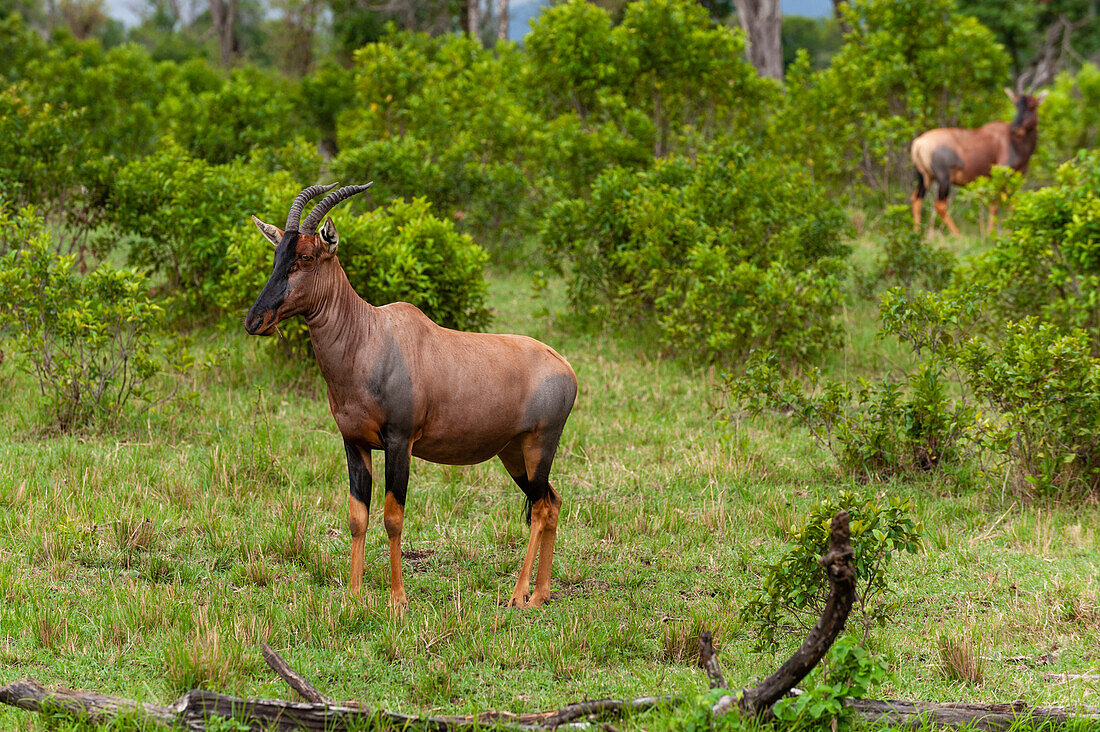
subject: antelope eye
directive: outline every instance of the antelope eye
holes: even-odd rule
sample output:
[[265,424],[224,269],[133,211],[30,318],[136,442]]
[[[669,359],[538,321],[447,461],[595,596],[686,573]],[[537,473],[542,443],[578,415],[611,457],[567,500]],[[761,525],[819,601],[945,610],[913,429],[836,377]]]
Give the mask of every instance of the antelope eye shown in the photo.
[[300,257],[301,261],[307,263],[311,262],[313,260],[313,256],[311,255],[305,254]]

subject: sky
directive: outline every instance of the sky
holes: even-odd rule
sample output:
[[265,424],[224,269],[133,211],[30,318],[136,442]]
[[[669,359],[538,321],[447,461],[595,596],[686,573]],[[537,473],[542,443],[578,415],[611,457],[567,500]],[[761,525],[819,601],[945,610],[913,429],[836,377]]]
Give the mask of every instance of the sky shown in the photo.
[[[529,21],[538,14],[541,7],[546,4],[545,0],[511,0],[509,37],[514,40],[520,40],[529,30]],[[781,7],[784,14],[814,17],[823,17],[832,14],[832,0],[781,0]],[[128,26],[136,24],[140,19],[134,9],[135,0],[106,0],[107,12]]]

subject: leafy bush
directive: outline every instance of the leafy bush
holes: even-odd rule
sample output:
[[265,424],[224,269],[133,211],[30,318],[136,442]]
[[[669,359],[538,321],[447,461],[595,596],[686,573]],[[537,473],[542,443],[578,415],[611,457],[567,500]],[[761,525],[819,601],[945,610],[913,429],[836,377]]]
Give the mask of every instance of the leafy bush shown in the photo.
[[708,360],[732,361],[755,346],[775,347],[783,358],[800,358],[832,341],[839,330],[831,318],[839,304],[840,257],[847,252],[838,239],[845,222],[839,208],[825,200],[807,176],[794,165],[735,145],[703,153],[694,159],[674,155],[659,161],[651,171],[635,172],[613,167],[595,182],[589,199],[572,199],[555,205],[546,217],[541,236],[549,261],[568,265],[570,299],[575,312],[582,316],[624,322],[655,321],[668,345]]
[[[86,171],[91,163],[89,152],[84,146],[82,111],[36,103],[23,86],[0,90],[0,138],[6,140],[0,148],[0,195],[18,205],[34,204],[40,206],[44,216],[53,221],[76,225],[78,238],[86,234],[90,226],[78,227],[93,204],[91,191],[77,187],[82,171]],[[72,241],[65,241],[69,249],[77,249]]]
[[340,230],[342,242],[349,242],[351,246],[341,244],[341,260],[352,284],[363,298],[376,305],[402,300],[414,304],[440,325],[463,330],[480,330],[489,324],[490,312],[485,303],[487,288],[483,277],[488,255],[468,236],[456,232],[452,222],[433,216],[430,202],[421,198],[406,202],[395,202],[364,215],[347,219]]
[[287,94],[287,81],[254,68],[235,69],[229,77],[213,89],[169,96],[159,105],[158,114],[166,120],[163,129],[190,156],[217,165],[248,157],[254,150],[279,148],[307,133],[305,114],[293,106],[293,94]]
[[677,148],[678,137],[691,130],[708,139],[716,133],[734,130],[747,137],[762,130],[768,104],[776,88],[767,80],[762,80],[744,57],[745,38],[740,30],[714,24],[704,6],[690,0],[643,0],[626,5],[622,23],[611,32],[623,58],[623,96],[636,108],[649,110],[656,134],[654,153],[658,158]]
[[84,277],[73,275],[73,259],[53,254],[49,233],[43,228],[21,248],[8,252],[0,261],[0,328],[19,355],[20,367],[35,377],[45,400],[51,426],[63,432],[78,430],[97,422],[105,427],[118,418],[129,399],[142,394],[145,382],[158,371],[151,354],[153,346],[152,331],[160,311],[147,295],[145,279],[133,271],[102,266]]
[[469,38],[450,35],[434,39],[421,34],[391,32],[381,41],[363,48],[356,55],[357,104],[338,115],[337,134],[341,153],[330,162],[333,173],[343,180],[375,180],[374,201],[425,196],[445,215],[452,216],[465,229],[492,241],[507,241],[510,234],[530,216],[523,151],[539,119],[520,104],[518,88],[520,56],[511,45],[498,45],[496,55]]
[[774,358],[766,356],[749,361],[742,376],[726,375],[725,388],[734,405],[726,420],[736,420],[745,412],[752,418],[766,411],[784,412],[809,431],[811,438],[834,457],[841,469],[859,478],[883,479],[896,475],[924,471],[959,461],[965,453],[965,437],[974,417],[971,409],[952,398],[948,391],[950,383],[942,366],[929,362],[921,363],[902,383],[885,375],[880,381],[872,382],[860,379],[854,388],[838,380],[824,378],[817,369],[810,369],[804,378],[784,378],[774,364]]
[[165,277],[167,289],[193,305],[208,306],[217,303],[222,278],[232,265],[232,259],[226,256],[226,248],[251,213],[281,224],[289,204],[300,188],[285,172],[266,174],[243,162],[215,165],[191,156],[177,145],[167,144],[153,155],[125,166],[119,172],[112,191],[112,220],[121,232],[140,238],[129,252],[130,262],[150,274]]
[[881,286],[900,286],[912,291],[923,289],[940,290],[947,286],[957,266],[957,258],[951,250],[933,243],[922,233],[912,229],[911,208],[905,205],[891,207],[887,210],[885,230],[881,251],[868,274],[858,278],[857,285],[864,295],[870,296]]
[[887,506],[882,506],[873,498],[861,498],[850,492],[841,492],[833,499],[828,499],[814,506],[806,526],[792,537],[789,547],[779,559],[766,566],[763,584],[741,609],[740,618],[755,630],[757,649],[778,646],[776,634],[785,624],[794,623],[807,633],[821,615],[829,592],[828,581],[818,559],[827,552],[831,520],[839,510],[848,511],[850,521],[850,541],[853,551],[857,582],[857,611],[863,623],[865,637],[873,623],[884,624],[897,605],[888,601],[891,592],[887,580],[888,568],[894,557],[903,553],[917,553],[924,525],[911,516],[915,506],[906,499],[891,497]]
[[1032,316],[1057,324],[1065,330],[1080,327],[1090,334],[1095,350],[1100,349],[1100,151],[1087,151],[1057,170],[1056,185],[1018,194],[1014,210],[990,250],[976,260],[972,268],[959,277],[963,288],[981,284],[994,292],[991,302],[994,317],[1004,320],[1018,320]]
[[1003,215],[1022,186],[1024,178],[1022,174],[1008,166],[994,165],[989,176],[979,177],[960,190],[960,199],[975,204],[981,209],[982,219],[986,220],[985,233],[992,233],[995,226],[994,216],[999,213]]
[[611,17],[607,10],[585,0],[569,0],[558,5],[548,7],[531,22],[531,31],[524,40],[528,61],[525,71],[534,83],[530,85],[535,99],[556,116],[572,110],[583,124],[591,114],[598,111],[602,96],[617,86],[622,75],[626,72],[622,50],[613,35]]
[[1042,180],[1052,180],[1058,167],[1081,151],[1100,148],[1100,68],[1094,63],[1085,62],[1074,76],[1064,71],[1057,76],[1041,108],[1040,131],[1041,139],[1029,167],[1032,177]]
[[996,410],[980,419],[977,430],[984,444],[997,453],[1008,457],[1019,493],[1053,493],[1096,492],[1100,485],[1100,359],[1093,358],[1091,341],[1082,330],[1066,334],[1053,325],[1029,319],[1009,326],[996,347],[982,341],[969,342],[958,357],[971,389]]
[[946,367],[953,368],[964,399],[975,402],[974,421],[970,428],[974,440],[1005,465],[1015,490],[1022,494],[1083,493],[1096,491],[1100,481],[1100,361],[1091,355],[1095,345],[1082,330],[1068,332],[1053,324],[1030,318],[1018,323],[997,321],[986,333],[980,334],[980,317],[989,300],[989,292],[977,287],[956,295],[924,293],[910,299],[897,290],[884,297],[882,311],[883,332],[892,333]]

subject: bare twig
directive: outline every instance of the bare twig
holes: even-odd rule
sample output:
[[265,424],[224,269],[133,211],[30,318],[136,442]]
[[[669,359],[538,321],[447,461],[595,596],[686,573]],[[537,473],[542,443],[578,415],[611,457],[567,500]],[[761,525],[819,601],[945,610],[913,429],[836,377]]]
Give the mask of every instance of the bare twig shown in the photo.
[[332,704],[332,700],[323,694],[298,673],[273,649],[266,643],[262,643],[262,655],[267,664],[296,691],[306,700],[313,703],[328,705]]
[[728,689],[728,685],[723,675],[714,650],[711,631],[707,630],[701,633],[699,638],[700,658],[700,665],[707,675],[711,689],[721,688]]
[[1072,681],[1100,681],[1100,674],[1080,674],[1058,673],[1044,673],[1043,678],[1050,681],[1061,681],[1065,682]]

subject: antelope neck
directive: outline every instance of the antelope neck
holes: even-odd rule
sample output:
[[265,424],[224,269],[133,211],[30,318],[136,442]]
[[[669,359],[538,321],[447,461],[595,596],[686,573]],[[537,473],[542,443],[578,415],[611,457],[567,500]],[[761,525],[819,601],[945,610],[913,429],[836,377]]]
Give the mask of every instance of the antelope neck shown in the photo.
[[330,367],[337,368],[341,360],[348,364],[347,355],[356,351],[359,346],[369,335],[373,318],[373,307],[358,296],[336,259],[330,274],[318,288],[313,304],[304,316],[310,335],[316,357],[322,365],[322,370],[327,376]]

